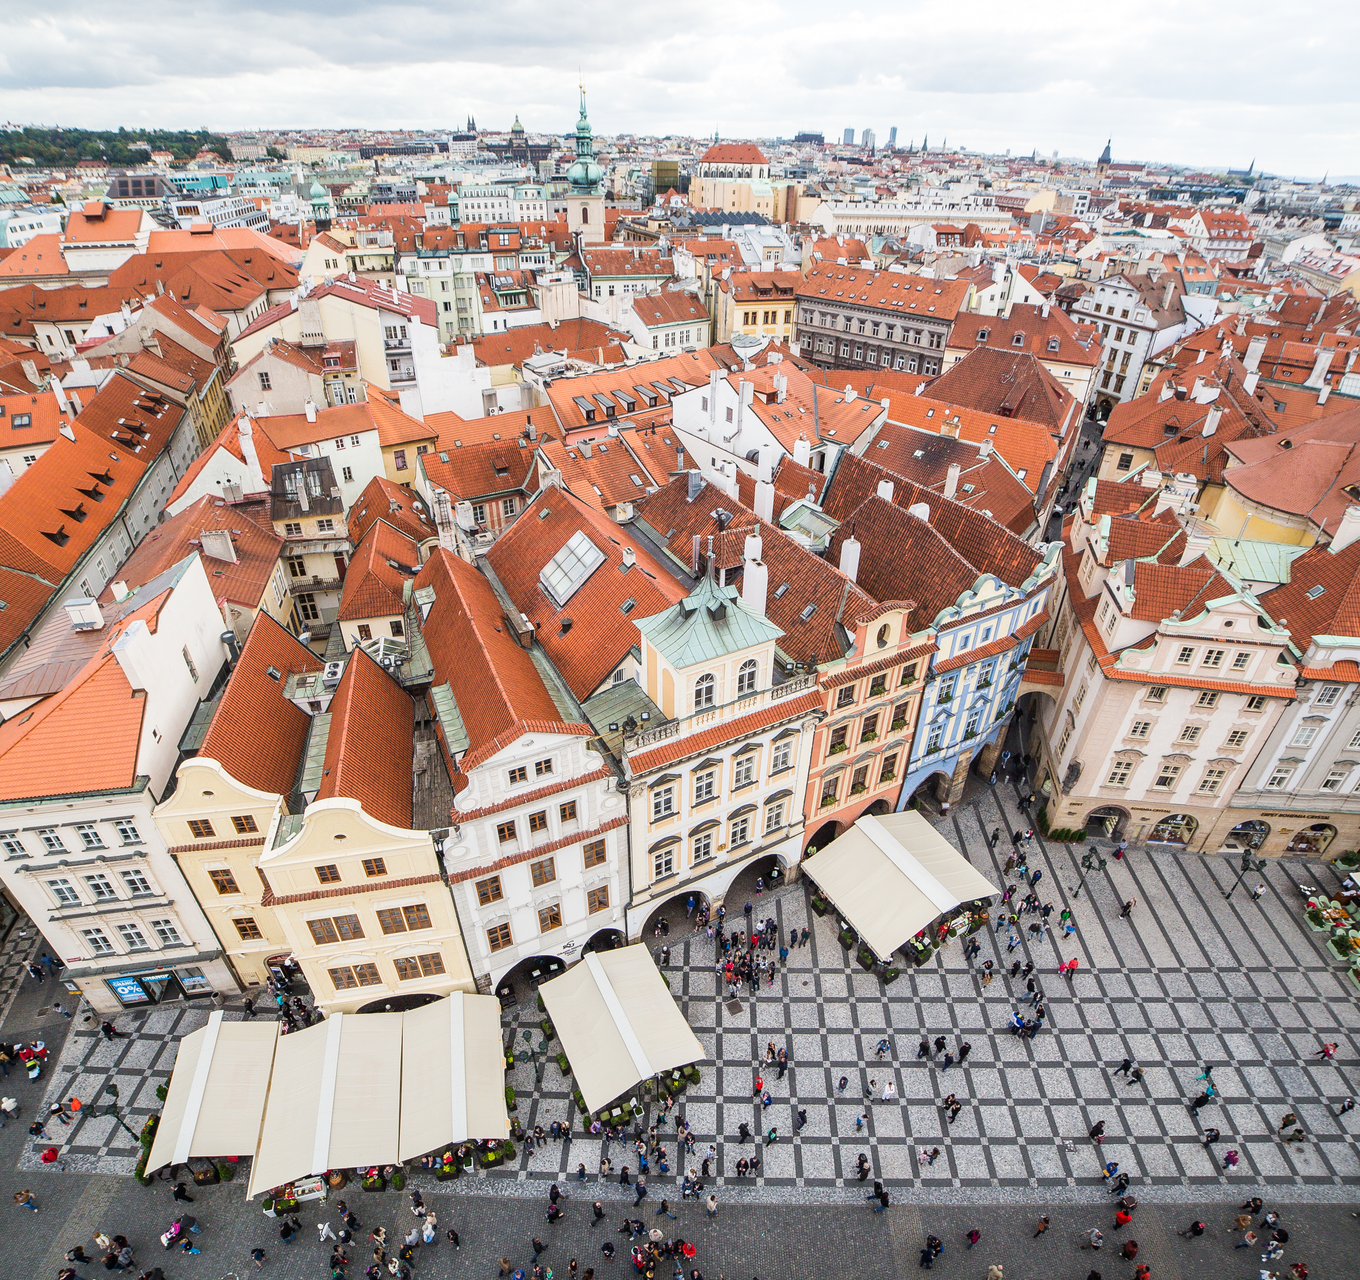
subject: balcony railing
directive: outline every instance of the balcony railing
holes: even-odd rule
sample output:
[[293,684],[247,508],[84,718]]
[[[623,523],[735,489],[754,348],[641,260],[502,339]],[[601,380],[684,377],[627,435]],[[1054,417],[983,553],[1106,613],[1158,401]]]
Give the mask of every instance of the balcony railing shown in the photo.
[[707,708],[663,726],[646,730],[625,740],[624,747],[626,753],[642,750],[675,737],[681,736],[747,715],[770,703],[778,702],[815,687],[816,675],[810,673],[795,677],[775,687],[746,694],[727,703]]

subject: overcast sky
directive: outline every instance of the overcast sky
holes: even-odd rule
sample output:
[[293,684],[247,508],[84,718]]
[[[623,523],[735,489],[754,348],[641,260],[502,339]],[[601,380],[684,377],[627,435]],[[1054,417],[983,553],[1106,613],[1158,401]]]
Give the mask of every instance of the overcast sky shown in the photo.
[[105,0],[101,3],[0,1],[0,119],[91,127],[452,127],[474,113],[481,128],[508,128],[516,112],[528,130],[564,132],[573,126],[579,67],[596,132],[706,134],[737,138],[874,128],[881,145],[895,124],[900,145],[928,137],[979,149],[1095,157],[1110,135],[1115,158],[1243,167],[1250,161],[1282,174],[1360,173],[1359,5],[1271,0],[1080,5],[1054,0],[967,0],[966,4],[903,0],[860,8],[810,0],[695,0],[677,9],[588,0],[565,4],[533,0],[407,0],[381,5],[356,0]]

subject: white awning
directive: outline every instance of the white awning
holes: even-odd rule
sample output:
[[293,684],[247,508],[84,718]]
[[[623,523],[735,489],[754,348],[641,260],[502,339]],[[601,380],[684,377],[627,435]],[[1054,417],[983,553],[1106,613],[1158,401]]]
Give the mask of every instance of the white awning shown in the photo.
[[538,988],[589,1111],[596,1112],[651,1075],[699,1061],[705,1053],[662,979],[645,944],[586,954],[581,962]]
[[324,1022],[279,1038],[248,1193],[250,1197],[300,1178],[336,1169],[386,1165],[465,1137],[503,1138],[507,1133],[498,1004],[494,997],[458,994],[403,1013],[333,1014]]
[[401,1068],[400,1159],[404,1161],[448,1145],[473,1140],[506,1138],[508,1127],[499,1003],[492,997],[457,994],[403,1014]]
[[1000,892],[917,812],[863,817],[820,852],[805,860],[802,868],[853,927],[874,954],[882,961],[940,916],[967,902],[994,896]]
[[192,1157],[250,1156],[256,1153],[278,1035],[277,1022],[224,1021],[222,1011],[213,1011],[207,1025],[181,1039],[147,1167],[148,1174],[168,1164],[180,1164]]

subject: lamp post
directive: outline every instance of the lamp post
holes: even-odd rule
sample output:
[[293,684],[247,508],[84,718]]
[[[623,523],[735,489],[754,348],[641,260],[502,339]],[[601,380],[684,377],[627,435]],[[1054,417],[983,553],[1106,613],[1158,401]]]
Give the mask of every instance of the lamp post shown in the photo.
[[104,1112],[105,1116],[112,1116],[121,1127],[136,1141],[140,1142],[140,1137],[124,1121],[119,1112],[119,1090],[115,1083],[109,1083],[106,1087],[105,1092],[113,1097],[114,1101],[106,1105]]
[[1093,844],[1086,854],[1082,855],[1081,864],[1084,870],[1076,886],[1072,886],[1070,890],[1073,894],[1074,900],[1078,898],[1086,876],[1093,870],[1097,871],[1102,870],[1106,867],[1107,861],[1099,852]]
[[1239,873],[1229,890],[1224,893],[1225,900],[1229,899],[1247,873],[1253,871],[1260,873],[1264,871],[1267,864],[1266,859],[1253,859],[1251,849],[1245,849],[1242,855]]

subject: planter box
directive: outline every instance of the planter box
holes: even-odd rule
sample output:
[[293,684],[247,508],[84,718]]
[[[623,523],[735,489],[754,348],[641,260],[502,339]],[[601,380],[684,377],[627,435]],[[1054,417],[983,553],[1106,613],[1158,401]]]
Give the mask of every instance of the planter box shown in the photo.
[[436,1174],[437,1181],[450,1181],[456,1179],[462,1173],[462,1166],[455,1163],[451,1165],[442,1167]]
[[909,956],[915,966],[920,967],[929,961],[932,957],[932,951],[928,948],[918,950],[914,949],[909,952]]
[[900,968],[894,966],[888,968],[883,975],[883,981],[885,985],[891,984],[899,978],[901,974]]
[[813,894],[810,900],[810,905],[812,909],[819,917],[825,915],[829,909],[829,903],[825,900]]
[[550,1021],[545,1018],[539,1025],[546,1038],[550,1040],[555,1037],[555,1031]]
[[841,945],[848,950],[856,945],[857,939],[855,935],[852,931],[846,929],[839,932],[838,939]]
[[571,1072],[570,1064],[564,1052],[559,1052],[556,1056],[556,1061],[563,1076],[569,1076]]
[[383,1192],[386,1188],[386,1181],[380,1174],[372,1178],[364,1178],[362,1182],[362,1189],[366,1192]]
[[872,970],[876,962],[875,958],[871,953],[861,949],[856,955],[856,959],[860,966],[867,971]]
[[1347,977],[1360,989],[1360,968],[1353,968],[1347,971]]
[[481,1158],[482,1166],[486,1168],[494,1167],[500,1165],[503,1161],[503,1157],[501,1151],[483,1152]]

